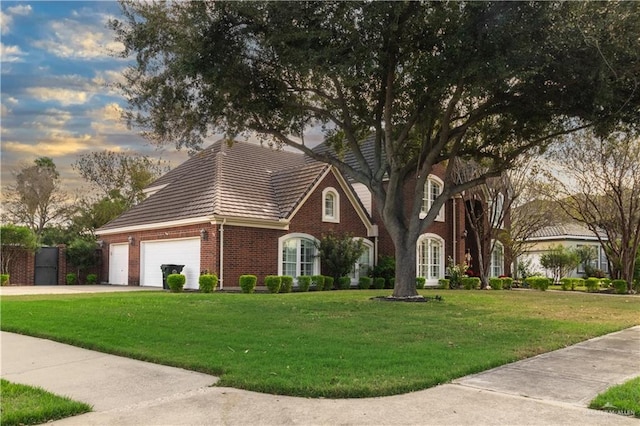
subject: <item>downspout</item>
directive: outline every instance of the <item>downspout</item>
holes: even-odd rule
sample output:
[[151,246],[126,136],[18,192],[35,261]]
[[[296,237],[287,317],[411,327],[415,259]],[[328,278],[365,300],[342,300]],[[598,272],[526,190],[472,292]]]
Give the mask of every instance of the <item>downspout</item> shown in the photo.
[[224,225],[226,222],[226,217],[220,225],[220,230],[219,228],[220,235],[219,258],[220,256],[219,273],[219,282],[220,290],[224,289],[223,288],[223,284],[224,280],[223,276],[224,266]]

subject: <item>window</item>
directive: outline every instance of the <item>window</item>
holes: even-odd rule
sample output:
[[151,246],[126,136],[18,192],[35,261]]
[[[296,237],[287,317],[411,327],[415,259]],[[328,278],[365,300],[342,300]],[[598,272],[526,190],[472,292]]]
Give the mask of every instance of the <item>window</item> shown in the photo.
[[496,240],[491,254],[490,275],[492,277],[498,277],[504,274],[504,249],[503,244]]
[[290,234],[279,238],[279,244],[280,248],[279,271],[279,275],[289,275],[295,278],[302,275],[315,275],[319,273],[318,258],[316,254],[315,238],[309,235],[303,234]]
[[[364,242],[364,250],[358,261],[356,262],[350,275],[353,283],[357,283],[360,277],[368,276],[369,271],[373,266],[373,252],[374,254],[373,244],[370,240],[366,239],[360,239]],[[355,239],[359,239],[361,238],[353,238]]]
[[490,199],[488,202],[488,206],[491,212],[490,223],[493,226],[497,228],[504,228],[504,196],[502,193],[498,193],[495,195],[495,199]]
[[600,270],[601,270],[605,273],[609,273],[609,268],[608,261],[604,247],[600,246],[599,249],[599,254]]
[[418,239],[417,248],[417,275],[425,278],[428,285],[437,285],[439,279],[444,277],[444,240],[440,237],[434,234],[424,234]]
[[[420,216],[422,218],[426,217],[433,204],[437,198],[443,191],[443,182],[438,178],[436,176],[430,175],[425,184],[423,193],[422,206]],[[435,220],[438,221],[445,221],[444,212],[444,204]]]
[[340,221],[339,212],[340,211],[339,204],[339,193],[333,188],[329,187],[324,189],[322,194],[323,206],[322,220],[325,222],[332,222],[337,223]]

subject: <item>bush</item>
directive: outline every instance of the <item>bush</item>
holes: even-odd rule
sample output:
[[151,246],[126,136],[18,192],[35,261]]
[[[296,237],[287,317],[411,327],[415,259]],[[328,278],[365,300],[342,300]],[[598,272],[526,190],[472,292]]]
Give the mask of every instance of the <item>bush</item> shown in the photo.
[[77,275],[74,273],[70,273],[66,274],[66,284],[69,285],[75,285],[77,282]]
[[97,282],[98,277],[97,274],[88,274],[86,278],[87,285],[88,284],[96,284]]
[[298,290],[302,292],[306,292],[309,291],[309,288],[311,284],[311,276],[299,276],[298,279]]
[[377,289],[384,289],[385,285],[385,281],[386,281],[384,277],[376,277],[373,279],[372,288]]
[[573,291],[579,286],[584,285],[584,279],[582,278],[573,278],[571,282],[571,290]]
[[501,277],[502,285],[503,288],[506,289],[510,290],[512,288],[513,284],[513,278],[509,277]]
[[393,289],[395,285],[395,277],[393,277],[389,279],[385,282],[385,289]]
[[256,290],[255,289],[257,282],[257,277],[254,275],[241,275],[239,278],[239,284],[241,288],[243,293],[248,293],[246,294],[252,293]]
[[376,265],[372,268],[371,273],[374,278],[385,278],[385,284],[382,288],[394,288],[390,281],[395,275],[395,258],[388,256],[380,256]]
[[444,289],[450,289],[450,280],[448,279],[440,279],[438,280],[439,288]]
[[312,285],[314,285],[316,291],[320,291],[323,290],[325,282],[325,277],[321,275],[315,275],[311,277]]
[[200,292],[206,293],[210,293],[214,291],[218,283],[218,279],[217,275],[213,274],[204,274],[199,277],[199,288]]
[[567,291],[571,289],[574,285],[573,282],[574,282],[573,278],[563,278],[560,280],[561,288],[563,291]]
[[334,288],[334,278],[330,276],[325,276],[324,279],[325,279],[324,284],[323,290],[326,291],[333,290]]
[[524,282],[531,288],[540,290],[541,291],[546,291],[552,281],[548,278],[540,276],[533,276],[531,277],[527,277]]
[[8,285],[10,276],[9,274],[0,274],[0,284],[1,286],[5,286]]
[[616,279],[611,282],[615,291],[615,293],[620,294],[626,294],[627,292],[627,282],[623,280],[619,279]]
[[600,282],[600,278],[591,277],[584,280],[584,283],[586,287],[588,292],[594,292],[598,291]]
[[171,292],[180,292],[182,291],[186,281],[186,276],[181,274],[169,274],[167,277],[167,284]]
[[503,282],[501,278],[489,278],[489,283],[490,287],[494,290],[502,290],[503,286]]
[[361,289],[369,289],[371,286],[372,282],[372,278],[368,277],[360,277],[358,281],[358,288]]
[[269,275],[267,276],[266,276],[264,281],[265,285],[270,293],[277,293],[279,292],[281,287],[282,279],[280,276],[273,275]]
[[476,277],[463,277],[461,280],[463,287],[467,290],[478,289],[480,286],[480,278]]
[[338,284],[339,288],[343,290],[347,290],[351,288],[351,278],[347,276],[343,276],[338,278]]
[[293,285],[294,279],[292,276],[284,275],[286,276],[281,276],[281,282],[280,293],[288,293],[292,292]]
[[416,277],[416,288],[419,289],[424,289],[426,281],[427,280],[423,277]]

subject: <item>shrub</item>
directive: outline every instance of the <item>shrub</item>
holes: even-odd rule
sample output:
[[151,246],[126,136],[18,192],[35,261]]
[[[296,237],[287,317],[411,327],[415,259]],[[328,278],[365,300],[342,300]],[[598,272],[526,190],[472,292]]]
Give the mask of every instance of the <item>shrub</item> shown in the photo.
[[333,290],[334,288],[334,278],[330,276],[324,276],[324,285],[323,290],[326,291]]
[[88,284],[96,284],[97,282],[98,277],[97,274],[88,274],[86,278],[87,285]]
[[561,285],[561,289],[564,291],[569,291],[567,290],[572,289],[574,280],[572,279],[574,278],[562,278],[560,281]]
[[489,278],[489,283],[490,287],[494,290],[502,290],[503,286],[503,282],[501,278]]
[[368,289],[371,287],[372,279],[373,278],[367,277],[360,277],[358,281],[358,288],[363,289]]
[[501,277],[502,285],[503,288],[506,289],[511,289],[513,285],[513,278],[509,277]]
[[309,291],[309,288],[311,284],[311,276],[299,276],[298,279],[298,290],[302,292],[306,292]]
[[588,292],[594,292],[598,291],[600,280],[599,278],[591,277],[584,280],[584,283],[586,287]]
[[315,275],[311,277],[312,284],[315,286],[315,290],[318,291],[324,290],[323,289],[325,282],[325,277],[321,275]]
[[439,288],[444,289],[449,289],[450,287],[450,280],[448,279],[440,279],[438,280]]
[[416,277],[416,288],[419,289],[424,289],[426,281],[427,280],[423,277]]
[[180,292],[182,291],[186,281],[186,276],[181,274],[169,274],[167,277],[167,284],[171,292]]
[[548,278],[540,276],[533,276],[525,278],[525,283],[531,288],[540,290],[541,291],[546,291],[552,281]]
[[476,277],[464,277],[461,279],[463,287],[468,290],[477,289],[479,288],[480,284],[480,278]]
[[394,286],[389,282],[395,275],[395,258],[388,256],[380,256],[376,265],[372,268],[371,273],[374,278],[378,278],[380,277],[385,279],[385,284],[382,288],[391,288]]
[[281,287],[282,279],[280,276],[273,275],[269,275],[265,277],[264,281],[265,285],[270,293],[277,293],[279,292]]
[[385,289],[393,289],[395,285],[395,277],[391,277],[393,278],[388,279],[385,284]]
[[584,279],[582,278],[573,278],[571,282],[571,289],[573,292],[576,288],[577,287],[584,284]]
[[620,294],[626,294],[627,292],[627,282],[623,280],[619,279],[616,279],[611,282],[615,290],[615,293]]
[[339,288],[343,290],[347,290],[350,289],[351,285],[351,278],[347,276],[343,276],[338,278],[338,284]]
[[210,293],[214,291],[218,283],[218,279],[217,275],[213,274],[204,274],[199,277],[199,288],[200,292],[206,293]]
[[292,276],[284,275],[286,276],[281,276],[281,282],[280,293],[288,293],[292,292],[293,285],[294,279]]
[[241,288],[243,293],[248,293],[246,294],[252,293],[256,290],[255,289],[257,282],[257,277],[254,275],[241,275],[239,278],[239,284]]
[[73,285],[77,283],[77,275],[74,273],[70,273],[66,274],[66,284],[69,285]]
[[9,274],[0,274],[0,284],[1,286],[5,286],[8,285],[10,276]]
[[375,277],[373,280],[372,287],[375,289],[382,289],[385,287],[385,283],[386,281],[384,277]]

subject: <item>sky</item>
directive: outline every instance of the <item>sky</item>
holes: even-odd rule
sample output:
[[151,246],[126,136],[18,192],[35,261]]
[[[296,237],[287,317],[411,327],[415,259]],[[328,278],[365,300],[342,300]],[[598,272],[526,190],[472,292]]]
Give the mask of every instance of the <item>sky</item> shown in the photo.
[[126,106],[126,100],[112,88],[113,83],[119,81],[128,61],[112,55],[123,47],[114,40],[114,34],[107,26],[109,19],[121,17],[119,4],[114,1],[4,1],[0,3],[1,97],[1,187],[15,183],[15,172],[39,157],[46,156],[52,158],[61,176],[62,188],[72,195],[85,190],[87,184],[70,166],[80,155],[103,150],[135,153],[166,160],[174,167],[188,158],[186,151],[176,152],[175,147],[168,146],[159,151],[133,130],[128,130],[119,115]]

